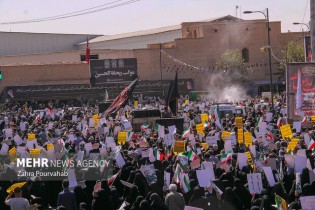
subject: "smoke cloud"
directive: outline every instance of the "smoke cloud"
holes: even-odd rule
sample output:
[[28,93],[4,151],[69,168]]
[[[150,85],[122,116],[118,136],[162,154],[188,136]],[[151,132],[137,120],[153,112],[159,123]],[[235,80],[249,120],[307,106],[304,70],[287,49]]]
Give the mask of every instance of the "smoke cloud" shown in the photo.
[[236,70],[233,74],[233,75],[225,73],[217,73],[211,74],[206,77],[208,77],[207,81],[206,88],[202,88],[210,93],[210,99],[215,101],[218,102],[238,102],[238,101],[251,98],[248,93],[250,92],[250,87],[248,83],[246,82],[242,82],[241,78],[242,78],[241,74],[237,75]]

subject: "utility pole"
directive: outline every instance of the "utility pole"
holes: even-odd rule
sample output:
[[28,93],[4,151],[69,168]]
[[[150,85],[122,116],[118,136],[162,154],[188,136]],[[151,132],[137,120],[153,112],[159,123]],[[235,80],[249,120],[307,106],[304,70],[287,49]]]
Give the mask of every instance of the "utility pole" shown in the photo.
[[310,30],[311,42],[312,58],[312,62],[314,62],[315,60],[315,56],[313,55],[315,52],[315,2],[314,0],[310,0]]

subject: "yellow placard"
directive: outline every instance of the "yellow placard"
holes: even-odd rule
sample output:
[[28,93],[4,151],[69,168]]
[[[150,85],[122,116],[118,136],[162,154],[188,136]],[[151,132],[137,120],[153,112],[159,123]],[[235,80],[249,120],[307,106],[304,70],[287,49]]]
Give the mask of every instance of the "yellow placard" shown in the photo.
[[100,121],[101,120],[97,118],[95,119],[94,120],[94,128],[97,128],[98,124]]
[[118,135],[118,144],[123,145],[126,143],[127,137],[127,132],[119,132]]
[[248,159],[248,163],[253,169],[253,165],[252,158],[250,152],[246,152],[246,154]]
[[297,138],[293,138],[295,139],[291,139],[291,140],[286,150],[287,150],[288,153],[291,149],[293,151],[298,143],[299,141],[299,139]]
[[47,151],[54,149],[54,145],[52,144],[47,144]]
[[204,147],[205,150],[209,149],[207,148],[209,147],[207,143],[201,143],[201,146]]
[[134,107],[138,107],[138,101],[134,101]]
[[225,139],[231,136],[231,133],[226,131],[222,131],[221,137],[223,140],[224,142],[225,140]]
[[179,141],[175,141],[174,148],[174,152],[181,153],[179,152],[184,152],[185,148],[185,142]]
[[245,145],[248,146],[252,146],[252,134],[250,132],[246,132],[244,133],[245,141]]
[[244,138],[243,133],[244,132],[243,129],[238,129],[237,133],[238,133],[237,137],[238,139],[238,143],[241,144],[244,142]]
[[205,114],[201,114],[201,120],[203,124],[205,122],[208,121],[208,115],[206,112]]
[[96,114],[91,117],[95,120],[94,121],[97,119],[99,119],[99,118],[98,114]]
[[34,158],[38,157],[41,152],[41,150],[39,149],[30,149],[30,155],[33,159]]
[[185,101],[185,105],[188,105],[189,104],[189,100],[187,98]]
[[291,140],[292,136],[292,133],[291,128],[289,124],[287,124],[282,126],[281,125],[280,129],[282,137],[283,138],[290,138]]
[[312,116],[311,118],[311,122],[314,123],[315,123],[315,116]]
[[8,152],[10,156],[16,153],[16,151],[17,151],[15,147],[13,147],[13,148],[8,151],[10,152]]
[[196,127],[196,129],[197,133],[201,133],[203,137],[205,135],[204,130],[204,126],[201,122],[201,124],[197,124]]
[[236,117],[235,120],[236,125],[238,128],[242,128],[243,126],[243,121],[242,117]]
[[28,140],[34,140],[35,138],[35,134],[28,133]]

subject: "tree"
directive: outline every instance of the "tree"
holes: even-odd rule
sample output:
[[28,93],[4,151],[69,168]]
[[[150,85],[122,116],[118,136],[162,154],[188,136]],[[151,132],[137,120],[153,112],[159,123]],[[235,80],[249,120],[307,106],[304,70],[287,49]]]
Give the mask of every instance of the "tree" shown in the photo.
[[304,62],[304,46],[301,42],[291,41],[281,50],[281,53],[285,62],[285,63],[298,62]]
[[285,75],[286,67],[287,63],[302,62],[304,62],[304,47],[303,43],[295,41],[289,41],[281,51],[282,59],[284,60],[279,60],[278,65],[278,70],[280,70],[280,74],[277,75],[279,75],[278,80],[285,79]]
[[237,81],[241,82],[246,80],[247,75],[251,70],[252,69],[248,68],[242,57],[241,51],[238,49],[229,49],[222,53],[220,57],[216,63],[216,70],[221,73],[226,74],[231,78],[232,78],[232,81]]

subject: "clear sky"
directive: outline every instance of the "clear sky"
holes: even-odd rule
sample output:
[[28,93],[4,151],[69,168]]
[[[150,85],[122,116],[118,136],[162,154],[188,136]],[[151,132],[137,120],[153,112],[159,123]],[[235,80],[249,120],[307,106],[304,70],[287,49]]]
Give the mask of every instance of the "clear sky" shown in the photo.
[[[262,10],[269,7],[270,21],[282,21],[282,32],[292,31],[301,31],[301,26],[292,25],[293,22],[301,22],[308,23],[310,20],[310,0],[140,0],[140,1],[120,7],[91,14],[59,20],[45,22],[14,25],[4,25],[0,24],[0,31],[25,32],[71,33],[104,34],[115,34],[175,25],[185,22],[210,19],[227,15],[236,15],[236,6],[239,5],[238,14],[240,18],[240,10]],[[107,3],[112,2],[116,0],[0,0],[0,23],[25,20],[43,18],[72,12],[85,9]],[[246,19],[263,19],[262,14],[241,14],[241,18]],[[115,3],[127,2],[131,0],[120,0]]]

